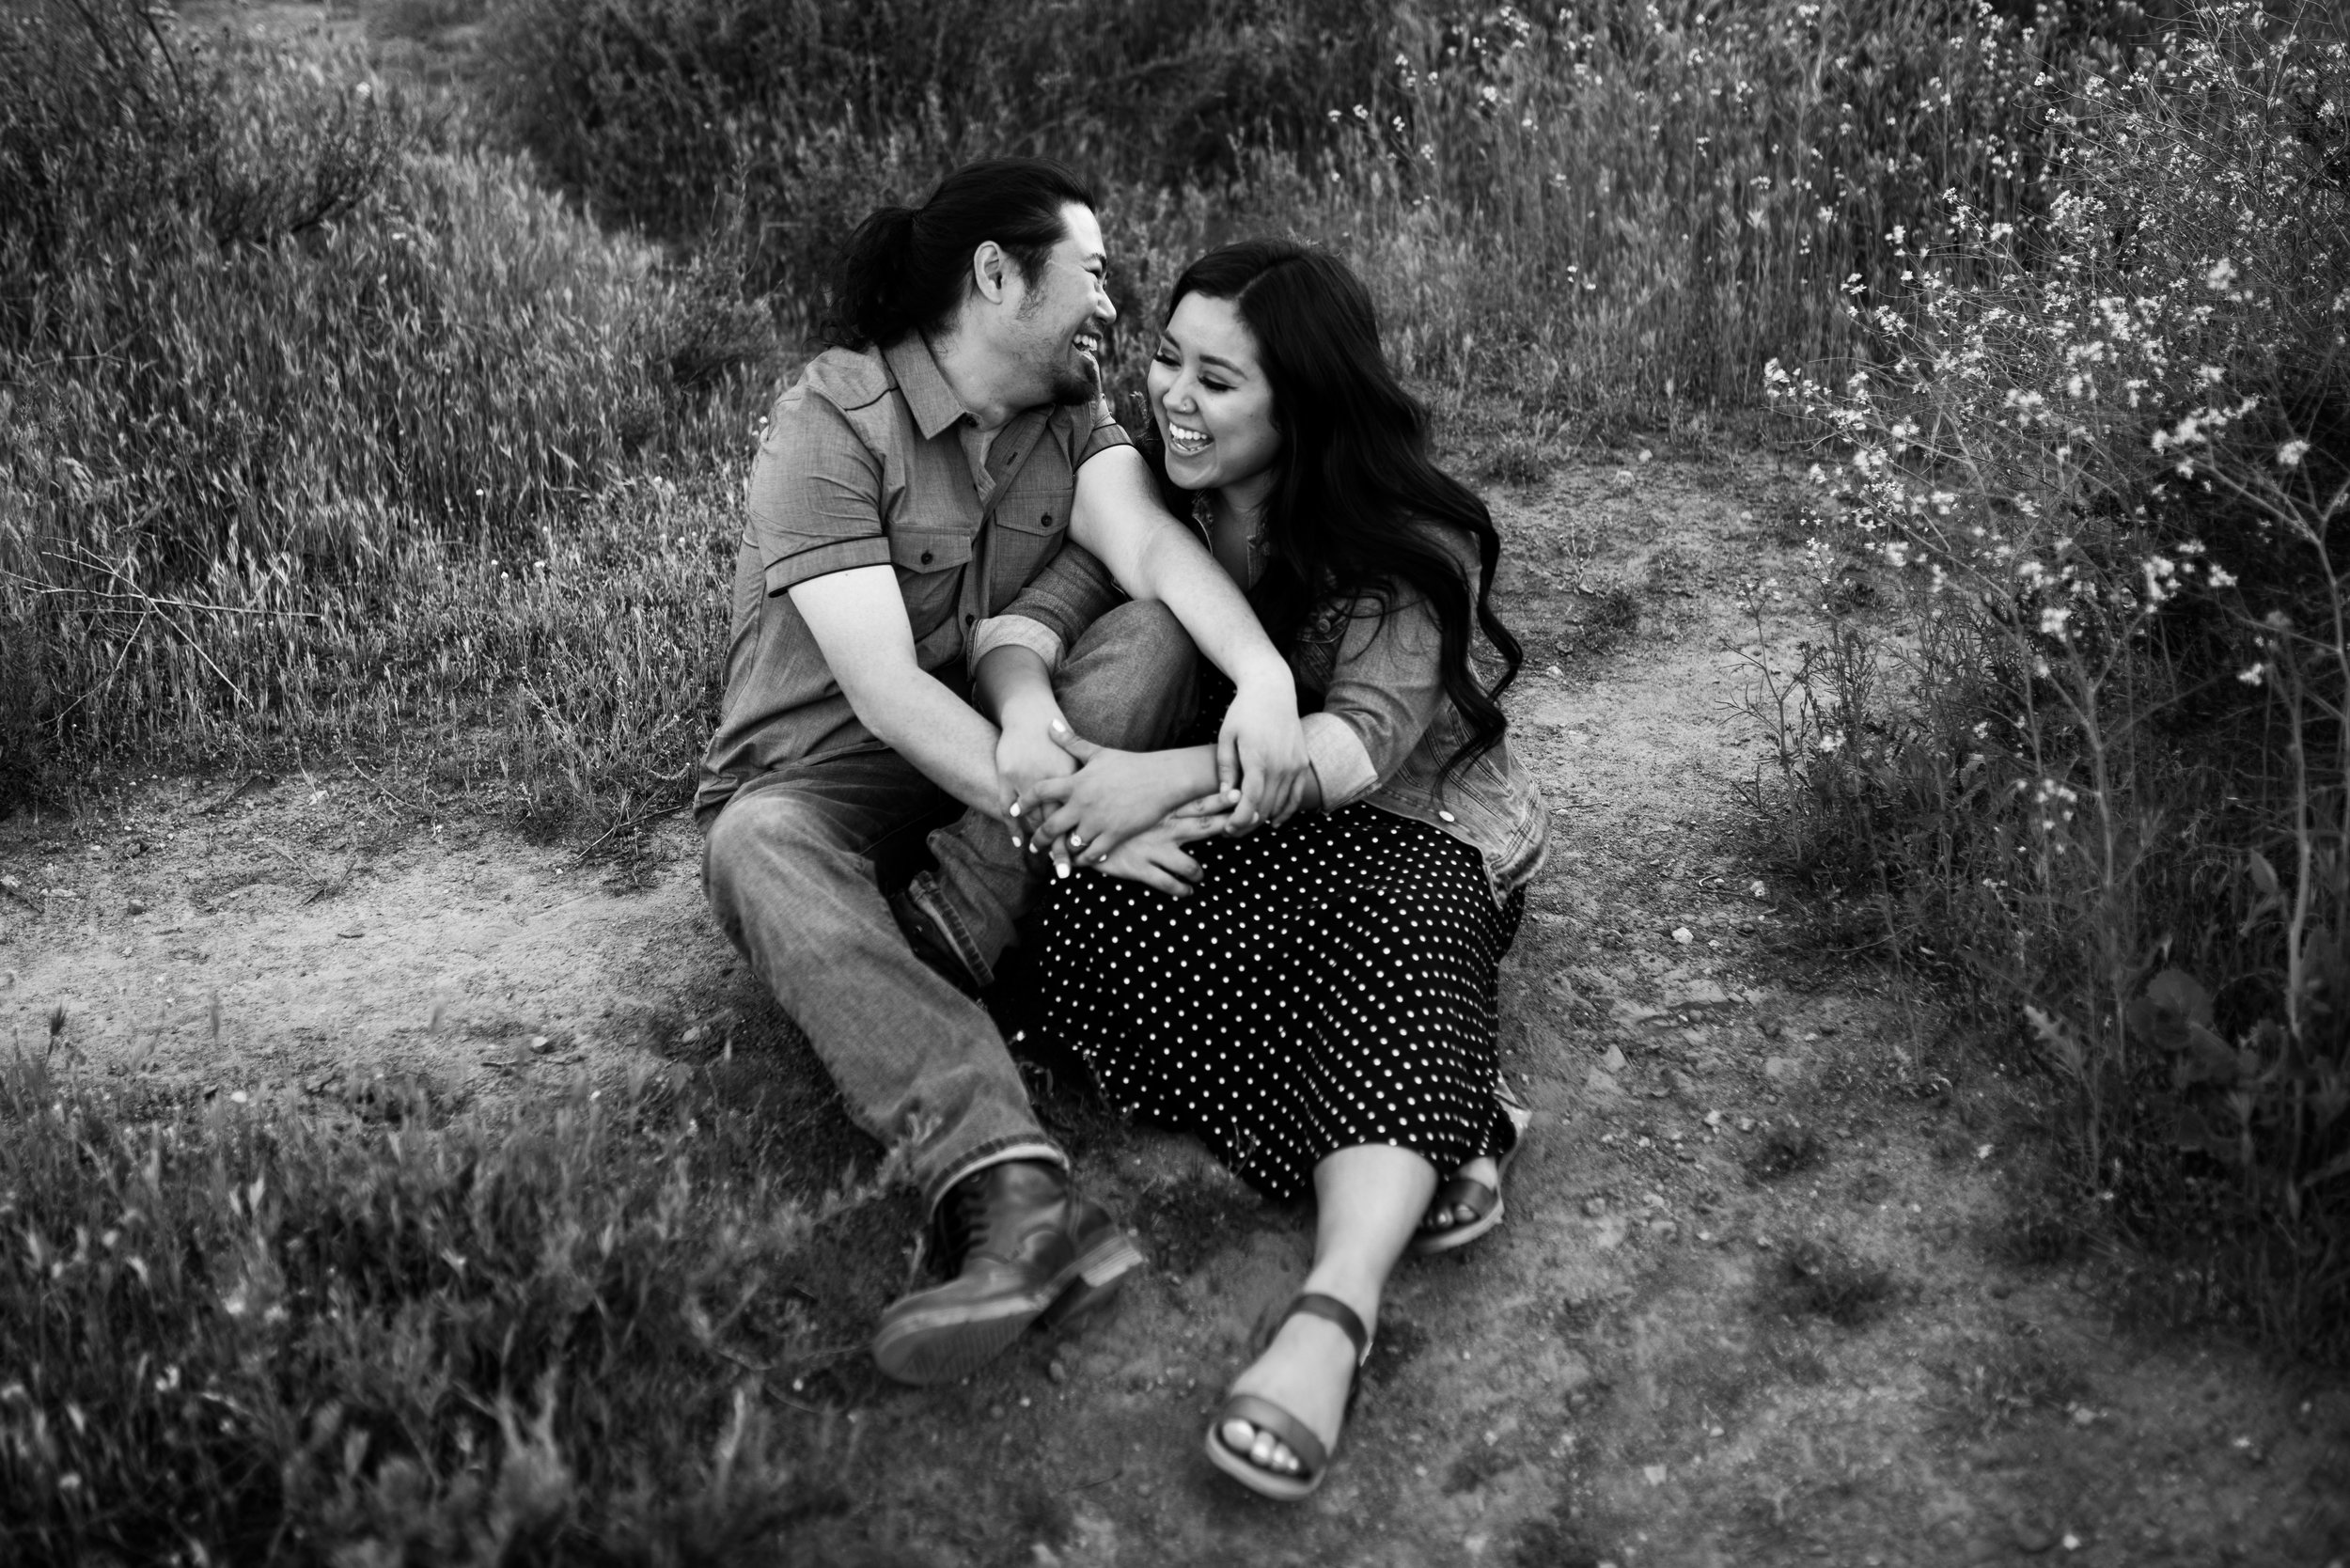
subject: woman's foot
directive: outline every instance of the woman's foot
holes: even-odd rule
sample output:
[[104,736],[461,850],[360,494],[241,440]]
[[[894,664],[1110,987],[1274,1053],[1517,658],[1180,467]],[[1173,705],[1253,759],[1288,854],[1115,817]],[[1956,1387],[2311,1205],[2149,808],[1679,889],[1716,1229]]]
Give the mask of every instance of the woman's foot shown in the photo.
[[1455,1182],[1466,1181],[1478,1184],[1492,1191],[1499,1192],[1501,1173],[1499,1162],[1493,1157],[1478,1157],[1457,1168],[1439,1187],[1437,1199],[1428,1210],[1419,1229],[1421,1236],[1436,1235],[1457,1227],[1473,1223],[1482,1216],[1482,1210],[1468,1202],[1448,1201]]
[[[1337,1324],[1301,1311],[1289,1317],[1262,1354],[1234,1380],[1230,1394],[1254,1396],[1290,1413],[1322,1442],[1325,1453],[1334,1450],[1342,1426],[1357,1364],[1355,1343]],[[1226,1419],[1217,1429],[1226,1447],[1271,1475],[1301,1479],[1307,1466],[1287,1442],[1244,1419]]]

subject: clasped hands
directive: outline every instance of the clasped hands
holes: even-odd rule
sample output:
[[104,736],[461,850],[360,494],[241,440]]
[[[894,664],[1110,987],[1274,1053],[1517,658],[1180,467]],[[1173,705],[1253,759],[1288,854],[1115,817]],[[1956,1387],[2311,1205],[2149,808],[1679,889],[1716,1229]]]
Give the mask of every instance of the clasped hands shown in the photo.
[[1181,846],[1217,835],[1238,835],[1288,820],[1305,798],[1308,762],[1292,689],[1278,682],[1243,682],[1221,729],[1216,746],[1141,753],[1103,746],[1075,734],[1057,713],[1042,724],[1008,723],[1000,735],[996,759],[999,792],[1016,846],[1050,855],[1060,877],[1079,863],[1180,896],[1196,885],[1200,869]]

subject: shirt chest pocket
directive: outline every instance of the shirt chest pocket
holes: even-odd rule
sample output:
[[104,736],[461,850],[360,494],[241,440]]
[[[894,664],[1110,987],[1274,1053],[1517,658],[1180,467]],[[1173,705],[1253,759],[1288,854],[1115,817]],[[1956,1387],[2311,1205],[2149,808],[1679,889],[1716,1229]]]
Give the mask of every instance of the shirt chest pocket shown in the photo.
[[892,527],[889,540],[892,565],[896,570],[911,629],[917,643],[954,616],[964,572],[972,557],[973,540],[966,531],[927,529],[899,525]]
[[1056,555],[1067,531],[1069,505],[1068,495],[1024,494],[1014,492],[995,509],[989,532],[987,614],[997,614]]

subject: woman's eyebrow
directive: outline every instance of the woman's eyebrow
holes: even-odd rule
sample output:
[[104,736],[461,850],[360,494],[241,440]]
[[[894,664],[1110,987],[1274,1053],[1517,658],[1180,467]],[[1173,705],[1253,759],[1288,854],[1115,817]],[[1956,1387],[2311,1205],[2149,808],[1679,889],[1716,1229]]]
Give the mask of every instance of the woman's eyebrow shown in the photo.
[[[1203,365],[1211,365],[1227,373],[1235,381],[1248,381],[1248,370],[1221,355],[1201,355],[1198,360]],[[1183,340],[1164,327],[1159,328],[1159,347],[1173,349],[1179,355],[1183,351]]]
[[[1247,379],[1249,372],[1243,366],[1216,355],[1203,353],[1198,356],[1204,364],[1219,368],[1238,379]],[[1182,342],[1170,332],[1162,327],[1159,337],[1161,345],[1181,353],[1183,349]]]

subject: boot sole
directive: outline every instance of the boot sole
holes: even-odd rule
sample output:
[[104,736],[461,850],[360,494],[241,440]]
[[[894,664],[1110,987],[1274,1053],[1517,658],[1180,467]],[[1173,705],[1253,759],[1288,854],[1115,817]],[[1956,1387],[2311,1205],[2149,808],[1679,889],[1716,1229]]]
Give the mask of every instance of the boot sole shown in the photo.
[[880,1371],[900,1383],[921,1386],[961,1379],[999,1355],[1035,1324],[1058,1329],[1100,1309],[1114,1297],[1125,1275],[1143,1260],[1120,1229],[1112,1226],[1066,1269],[1038,1290],[988,1301],[959,1303],[907,1313],[883,1325],[871,1350]]

